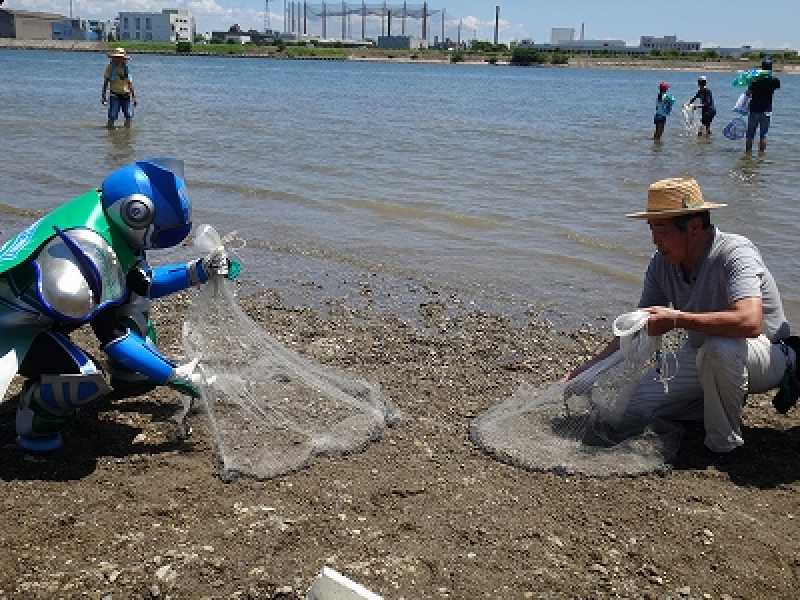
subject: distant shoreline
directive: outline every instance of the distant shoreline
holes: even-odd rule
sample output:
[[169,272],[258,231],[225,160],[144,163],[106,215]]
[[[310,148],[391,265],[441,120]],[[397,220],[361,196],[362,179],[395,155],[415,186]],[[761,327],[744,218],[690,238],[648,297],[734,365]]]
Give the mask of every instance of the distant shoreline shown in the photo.
[[[508,60],[496,59],[495,63],[489,63],[488,57],[463,56],[463,60],[453,63],[447,58],[419,55],[413,51],[403,50],[377,52],[373,49],[343,49],[345,53],[338,55],[305,55],[295,56],[265,51],[234,53],[229,54],[194,50],[203,46],[195,45],[192,52],[184,54],[160,50],[142,49],[128,49],[131,55],[144,54],[183,56],[207,56],[227,58],[268,58],[280,60],[307,60],[373,62],[388,64],[454,64],[478,66],[509,66]],[[658,58],[649,59],[614,57],[592,57],[582,55],[570,57],[568,65],[533,65],[543,67],[643,70],[733,72],[754,67],[756,60],[705,60],[699,61]],[[23,50],[38,50],[105,53],[113,43],[76,41],[44,40],[19,40],[8,38],[0,38],[0,48]],[[800,74],[800,64],[778,64],[775,72],[786,74]],[[364,54],[370,52],[375,55],[369,56]]]

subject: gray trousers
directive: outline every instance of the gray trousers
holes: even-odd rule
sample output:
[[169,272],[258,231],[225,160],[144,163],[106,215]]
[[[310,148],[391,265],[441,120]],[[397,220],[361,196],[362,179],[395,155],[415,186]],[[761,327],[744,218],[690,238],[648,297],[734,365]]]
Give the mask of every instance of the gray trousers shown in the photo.
[[[741,339],[709,336],[699,349],[685,343],[677,354],[679,366],[675,378],[668,382],[668,393],[658,379],[655,370],[650,370],[639,383],[622,419],[627,422],[649,424],[661,420],[702,421],[705,429],[705,445],[714,452],[728,452],[744,444],[741,433],[741,413],[748,393],[761,393],[778,387],[788,364],[794,365],[795,357],[791,349],[770,341],[765,335],[755,338]],[[782,349],[788,350],[788,356]]]

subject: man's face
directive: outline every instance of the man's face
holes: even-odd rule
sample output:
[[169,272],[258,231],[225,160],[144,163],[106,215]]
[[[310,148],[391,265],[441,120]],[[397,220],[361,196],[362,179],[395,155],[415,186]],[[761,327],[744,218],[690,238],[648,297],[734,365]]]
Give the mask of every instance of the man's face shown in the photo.
[[680,264],[688,259],[689,237],[688,232],[682,231],[676,227],[672,219],[660,219],[656,220],[647,220],[651,231],[653,243],[669,263],[676,265]]

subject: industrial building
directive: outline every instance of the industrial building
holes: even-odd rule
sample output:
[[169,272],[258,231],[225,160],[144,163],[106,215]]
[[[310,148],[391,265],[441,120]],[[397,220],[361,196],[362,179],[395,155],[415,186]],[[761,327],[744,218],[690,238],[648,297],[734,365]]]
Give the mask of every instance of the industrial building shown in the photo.
[[676,50],[680,52],[696,52],[700,51],[702,43],[698,41],[689,42],[679,40],[674,36],[665,36],[661,37],[645,36],[640,36],[640,47],[649,51],[655,50],[660,51]]
[[381,49],[404,50],[412,50],[419,49],[422,47],[427,47],[427,43],[423,44],[425,41],[413,36],[407,35],[388,35],[386,36],[378,36],[377,41],[377,47]]
[[52,23],[52,39],[57,40],[88,41],[104,41],[108,39],[108,34],[113,31],[111,22],[98,20],[73,18],[62,18],[64,19]]
[[193,41],[195,34],[195,25],[194,18],[188,10],[180,9],[163,9],[160,13],[140,12],[119,12],[119,40],[174,42],[181,41]]
[[524,39],[516,43],[516,47],[529,48],[542,52],[586,53],[589,54],[596,52],[613,52],[623,54],[642,54],[650,52],[639,47],[628,46],[624,40],[608,40],[604,39],[596,40],[565,40],[558,43],[536,43],[532,40]]
[[777,49],[755,48],[749,45],[745,45],[740,47],[710,47],[704,48],[704,50],[716,52],[719,57],[724,58],[728,58],[739,59],[747,55],[781,55],[788,54],[796,56],[799,51],[790,49]]
[[53,24],[66,18],[62,15],[50,13],[5,9],[0,9],[0,37],[30,40],[50,40],[53,36]]
[[556,45],[565,42],[572,42],[575,38],[575,29],[570,27],[556,27],[551,29],[551,44]]

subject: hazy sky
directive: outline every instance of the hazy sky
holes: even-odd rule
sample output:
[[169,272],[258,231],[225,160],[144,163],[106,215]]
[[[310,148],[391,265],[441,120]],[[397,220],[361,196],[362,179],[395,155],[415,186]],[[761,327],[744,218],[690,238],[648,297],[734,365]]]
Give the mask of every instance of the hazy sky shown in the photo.
[[[579,33],[581,22],[586,24],[586,38],[611,38],[637,43],[640,35],[676,35],[683,40],[700,41],[707,45],[738,46],[749,44],[759,47],[800,48],[800,0],[771,0],[763,5],[749,0],[560,0],[545,2],[534,0],[506,0],[501,2],[501,42],[530,37],[540,43],[549,41],[551,27],[574,27]],[[236,22],[243,28],[263,29],[265,0],[73,0],[74,16],[110,18],[121,10],[156,11],[168,7],[188,7],[195,15],[198,31],[221,30]],[[492,38],[495,1],[475,0],[431,0],[430,9],[447,9],[447,36],[454,36],[456,22],[463,18],[465,36],[471,37],[476,29],[480,39]],[[4,8],[38,10],[68,14],[70,0],[5,0]],[[271,27],[281,30],[283,22],[283,0],[270,0]],[[431,26],[434,33],[441,32],[441,15],[435,15]],[[329,19],[329,32],[341,31],[338,19]],[[408,30],[419,35],[419,24],[409,21]],[[312,33],[318,33],[319,24],[313,21],[310,25]],[[360,20],[353,18],[353,30],[360,29]],[[329,5],[340,5],[341,0],[332,0]],[[360,4],[360,0],[351,0],[350,4]],[[393,4],[402,5],[402,0]]]

